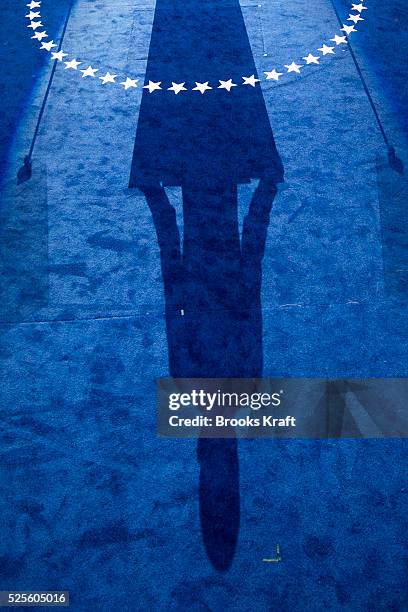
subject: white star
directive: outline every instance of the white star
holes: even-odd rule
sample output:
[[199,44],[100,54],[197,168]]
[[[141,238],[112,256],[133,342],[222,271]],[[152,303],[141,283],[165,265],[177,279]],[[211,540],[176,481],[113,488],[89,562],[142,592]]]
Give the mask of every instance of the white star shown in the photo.
[[275,70],[264,72],[264,73],[266,76],[267,80],[271,80],[270,79],[277,81],[279,80],[279,77],[283,75],[283,73],[279,73],[274,69]]
[[52,39],[51,41],[44,43],[46,42],[42,42],[41,45],[41,49],[44,49],[48,51],[51,51],[51,49],[57,46]]
[[65,69],[70,69],[77,70],[78,66],[82,63],[73,58],[72,60],[64,62],[65,64]]
[[41,4],[41,2],[39,1],[31,1],[30,3],[26,5],[30,10],[34,9],[35,8],[40,8]]
[[348,18],[348,21],[352,21],[356,24],[357,22],[365,20],[358,14],[359,15],[354,15],[350,14]]
[[31,21],[36,19],[40,19],[40,12],[31,12],[25,16]]
[[363,4],[361,3],[359,4],[353,4],[352,6],[352,10],[360,12],[362,12],[362,10],[367,10],[367,7],[363,6]]
[[194,91],[200,91],[202,95],[203,93],[204,95],[205,91],[213,89],[210,85],[209,87],[209,83],[208,81],[204,83],[195,82],[197,86],[192,89]]
[[296,73],[300,73],[300,70],[302,66],[297,64],[294,62],[293,62],[289,65],[285,65],[286,68],[288,73],[294,72]]
[[35,39],[40,41],[44,38],[48,37],[48,35],[45,30],[42,32],[35,32],[33,36],[30,38]]
[[130,88],[136,88],[137,86],[138,79],[131,79],[128,77],[127,76],[126,81],[119,83],[122,84],[125,90],[127,90]]
[[118,75],[115,74],[113,75],[108,72],[103,76],[98,78],[101,80],[101,81],[103,85],[109,83],[114,83],[116,82],[115,79]]
[[160,90],[162,89],[160,85],[161,85],[161,82],[152,82],[150,79],[149,82],[147,85],[143,86],[144,89],[148,89],[149,91],[149,93],[151,93],[156,90]]
[[181,91],[185,91],[188,89],[184,87],[185,83],[186,82],[180,83],[176,83],[172,82],[172,86],[168,88],[169,91],[173,91],[176,95]]
[[345,44],[347,44],[347,40],[345,36],[338,36],[337,34],[333,37],[335,38],[329,39],[332,41],[336,43],[336,45]]
[[324,44],[323,45],[320,49],[319,47],[318,49],[324,56],[328,54],[334,54],[334,47],[330,47]]
[[219,80],[220,84],[220,85],[217,87],[221,89],[225,89],[229,92],[230,92],[232,87],[236,87],[238,85],[234,83],[233,84],[232,79],[226,80],[228,81]]
[[60,51],[51,53],[53,61],[54,60],[62,61],[63,59],[63,57],[67,56],[67,53],[64,53],[61,49]]
[[303,58],[306,62],[306,64],[319,64],[319,57],[317,56],[315,56],[309,53],[309,55]]
[[346,33],[348,35],[352,32],[356,32],[356,30],[354,26],[343,25],[342,29],[341,27],[340,29]]
[[249,77],[242,77],[244,82],[243,81],[243,85],[249,85],[253,87],[255,87],[257,82],[260,82],[260,79],[257,79],[254,74]]
[[44,27],[41,21],[32,21],[28,26],[27,24],[27,28],[30,28],[34,30],[40,27]]
[[91,67],[93,66],[89,66],[89,67],[85,69],[81,69],[80,72],[82,72],[82,78],[89,77],[95,77],[98,70],[99,69],[95,69]]

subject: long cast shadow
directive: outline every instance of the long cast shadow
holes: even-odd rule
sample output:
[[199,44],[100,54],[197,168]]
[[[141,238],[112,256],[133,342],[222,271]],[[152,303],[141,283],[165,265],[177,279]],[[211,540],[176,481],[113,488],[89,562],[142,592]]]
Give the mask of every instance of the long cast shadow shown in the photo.
[[[262,353],[261,268],[271,207],[277,191],[277,183],[283,180],[283,168],[275,144],[261,89],[250,85],[233,87],[231,92],[218,88],[219,79],[242,83],[242,76],[257,75],[239,0],[226,0],[221,4],[212,0],[157,0],[145,81],[160,82],[163,89],[175,82],[194,88],[195,82],[207,82],[213,88],[202,95],[199,91],[182,91],[179,95],[166,91],[143,92],[132,163],[129,186],[140,189],[144,193],[152,214],[159,244],[166,305],[166,321],[170,375],[176,378],[201,377],[257,377],[262,375]],[[198,439],[200,515],[204,543],[209,559],[217,570],[226,571],[232,563],[238,537],[240,512],[238,452],[236,439],[218,440]],[[238,184],[247,183],[252,179],[260,179],[243,223],[242,237],[239,232],[238,215]],[[175,210],[165,192],[164,186],[180,186],[182,191],[184,237],[181,241]]]

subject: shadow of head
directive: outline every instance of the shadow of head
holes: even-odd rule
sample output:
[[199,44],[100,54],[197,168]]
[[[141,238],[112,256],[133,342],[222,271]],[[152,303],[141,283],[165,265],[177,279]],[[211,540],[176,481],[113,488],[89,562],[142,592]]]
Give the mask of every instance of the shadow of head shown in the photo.
[[239,467],[238,460],[237,443],[236,439],[198,439],[198,456],[200,467],[199,495],[200,503],[200,516],[203,540],[207,555],[214,568],[221,572],[227,571],[231,566],[235,552],[238,538],[240,518]]

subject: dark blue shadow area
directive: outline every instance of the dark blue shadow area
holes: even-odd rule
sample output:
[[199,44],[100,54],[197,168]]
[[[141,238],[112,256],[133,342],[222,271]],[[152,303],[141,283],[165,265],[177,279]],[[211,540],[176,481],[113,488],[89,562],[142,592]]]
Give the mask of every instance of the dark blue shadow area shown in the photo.
[[[200,73],[202,82],[209,81],[213,89],[203,95],[197,91],[158,94],[143,92],[129,186],[141,188],[151,210],[159,243],[166,303],[166,319],[170,374],[175,377],[253,377],[262,375],[262,317],[260,295],[263,257],[271,207],[277,191],[276,184],[283,180],[283,167],[277,151],[260,87],[237,87],[230,93],[217,87],[220,73],[237,84],[242,82],[242,75],[257,74],[239,2],[235,0],[198,2],[194,0],[171,2],[157,0],[146,76],[146,80],[157,81],[164,76],[163,87],[168,87],[172,81],[194,84],[193,77]],[[200,510],[203,538],[209,559],[218,570],[226,570],[231,564],[238,536],[240,507],[237,440],[201,440],[197,448],[200,470]],[[239,234],[237,186],[252,179],[260,179],[244,221],[241,239]],[[169,185],[182,187],[184,240],[182,245],[174,207],[170,204],[164,188]]]
[[[25,15],[31,12],[26,5],[29,1],[17,4],[9,0],[2,4],[0,26],[0,61],[2,68],[2,78],[0,84],[1,114],[0,129],[0,184],[4,181],[8,151],[19,122],[26,108],[43,66],[49,59],[49,54],[44,51],[40,51],[38,42],[31,40],[32,32],[27,26],[29,22]],[[46,40],[56,39],[71,0],[60,0],[56,3],[47,2],[41,10],[41,19],[50,38]]]

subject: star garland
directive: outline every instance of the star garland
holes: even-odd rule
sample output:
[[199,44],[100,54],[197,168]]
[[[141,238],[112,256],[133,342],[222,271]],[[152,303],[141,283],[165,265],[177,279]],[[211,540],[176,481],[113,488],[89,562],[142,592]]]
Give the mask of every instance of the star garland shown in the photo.
[[[30,11],[26,16],[30,22],[27,26],[33,33],[32,39],[36,40],[41,46],[40,48],[51,54],[51,59],[64,64],[66,70],[75,70],[82,74],[82,78],[90,77],[98,79],[101,85],[113,84],[122,86],[124,90],[138,88],[139,79],[126,76],[121,81],[119,75],[108,72],[102,76],[96,74],[101,70],[90,66],[78,68],[85,63],[75,59],[65,59],[69,56],[61,49],[54,51],[59,46],[52,40],[42,41],[49,38],[41,19],[41,0],[33,0],[26,5]],[[278,82],[281,78],[293,73],[300,74],[303,69],[313,65],[319,65],[322,57],[333,55],[339,46],[348,44],[349,35],[357,31],[357,24],[365,19],[360,15],[368,8],[364,4],[365,0],[361,0],[360,4],[352,4],[347,21],[352,24],[343,24],[340,34],[336,34],[329,40],[335,45],[323,45],[317,49],[318,55],[310,53],[302,58],[304,63],[299,64],[294,61],[281,68],[282,72],[278,72],[276,68],[265,72],[262,81],[270,81]],[[255,88],[262,80],[253,74],[249,76],[242,76],[242,83],[236,83],[230,78],[226,80],[219,79],[219,84],[204,82],[195,82],[195,87],[186,87],[186,82],[178,83],[172,82],[170,86],[162,86],[162,81],[154,82],[150,80],[141,87],[147,90],[150,94],[156,91],[162,91],[172,92],[176,95],[188,91],[197,91],[202,95],[213,89],[222,89],[230,93],[237,86],[247,86]]]

